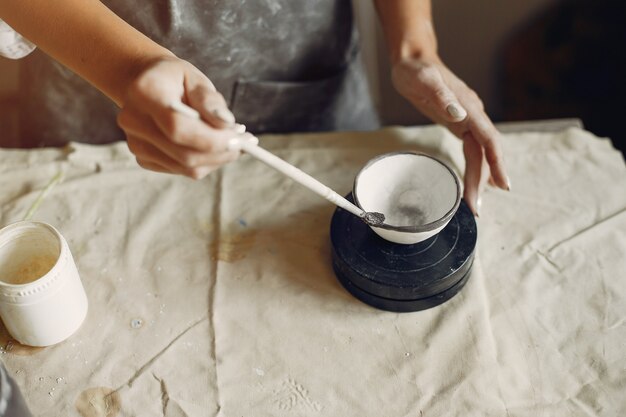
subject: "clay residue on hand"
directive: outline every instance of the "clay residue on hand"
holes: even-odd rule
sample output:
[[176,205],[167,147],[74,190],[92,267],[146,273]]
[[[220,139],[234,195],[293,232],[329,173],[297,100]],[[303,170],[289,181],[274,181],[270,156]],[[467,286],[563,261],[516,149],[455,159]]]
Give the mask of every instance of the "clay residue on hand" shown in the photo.
[[121,410],[121,402],[119,394],[112,389],[107,387],[94,387],[86,390],[81,393],[76,400],[75,407],[82,417],[114,417],[118,416]]

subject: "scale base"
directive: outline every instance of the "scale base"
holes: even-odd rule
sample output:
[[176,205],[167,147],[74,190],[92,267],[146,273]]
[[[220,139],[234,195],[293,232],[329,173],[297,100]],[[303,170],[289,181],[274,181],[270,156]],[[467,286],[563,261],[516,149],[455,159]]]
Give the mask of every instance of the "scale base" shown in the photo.
[[[469,279],[473,262],[477,236],[476,221],[463,200],[455,215],[441,232],[427,240],[413,245],[402,245],[386,241],[377,235],[357,217],[340,208],[336,209],[331,222],[331,236],[333,267],[338,280],[353,296],[365,303],[379,309],[397,312],[411,312],[431,308],[441,304],[450,299],[460,291]],[[352,201],[351,194],[346,197]]]

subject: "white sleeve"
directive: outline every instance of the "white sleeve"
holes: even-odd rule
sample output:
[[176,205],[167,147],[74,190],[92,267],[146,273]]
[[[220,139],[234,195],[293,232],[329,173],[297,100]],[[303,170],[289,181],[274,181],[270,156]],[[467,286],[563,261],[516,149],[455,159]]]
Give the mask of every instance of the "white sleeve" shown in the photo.
[[2,20],[0,20],[0,56],[12,59],[20,59],[31,53],[36,47],[35,45],[23,37]]

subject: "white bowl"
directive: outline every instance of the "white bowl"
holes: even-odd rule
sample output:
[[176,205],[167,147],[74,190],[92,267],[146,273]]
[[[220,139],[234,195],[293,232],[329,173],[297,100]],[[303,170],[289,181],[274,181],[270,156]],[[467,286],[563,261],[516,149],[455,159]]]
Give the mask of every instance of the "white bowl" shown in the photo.
[[447,165],[435,158],[425,154],[407,151],[381,155],[369,161],[356,176],[353,188],[354,203],[367,212],[377,212],[385,214],[385,223],[379,226],[370,226],[372,230],[385,240],[402,244],[414,244],[434,236],[446,226],[459,207],[461,196],[460,182],[457,176]]

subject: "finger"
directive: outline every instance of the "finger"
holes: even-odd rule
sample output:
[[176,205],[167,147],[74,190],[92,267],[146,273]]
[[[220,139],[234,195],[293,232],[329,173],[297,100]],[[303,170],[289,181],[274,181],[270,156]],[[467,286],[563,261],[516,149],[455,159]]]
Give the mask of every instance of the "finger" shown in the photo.
[[446,122],[459,122],[464,120],[467,116],[467,111],[461,104],[458,98],[445,82],[439,69],[433,65],[423,65],[416,72],[417,82],[417,91],[430,106],[433,112],[436,114],[437,118]]
[[483,160],[484,156],[482,147],[474,138],[471,133],[467,132],[463,138],[463,150],[466,162],[464,181],[464,198],[470,209],[475,216],[479,216],[479,201],[481,184],[481,180],[483,176]]
[[491,122],[484,112],[480,111],[476,116],[472,115],[469,120],[468,126],[474,138],[484,149],[486,160],[488,164],[495,184],[501,189],[510,190],[510,183],[504,165],[504,160],[500,142],[500,134]]
[[161,173],[170,173],[170,171],[164,167],[156,163],[147,161],[139,158],[135,158],[139,166],[147,170],[148,170]]
[[154,85],[142,81],[132,87],[124,107],[126,109],[140,109],[144,113],[150,116],[160,131],[174,143],[192,148],[199,151],[218,152],[226,151],[228,147],[228,142],[236,133],[234,127],[230,129],[217,128],[208,124],[204,121],[192,118],[169,107],[172,102],[184,99],[183,83],[181,79],[180,91],[172,87],[167,88],[148,90]]
[[161,131],[175,144],[192,148],[198,151],[213,152],[224,152],[228,150],[228,142],[238,133],[233,129],[221,129],[210,126],[205,121],[192,118],[175,110],[168,107],[160,110],[159,114],[153,116],[153,119]]
[[157,148],[139,137],[129,134],[127,137],[127,144],[130,150],[136,157],[136,159],[142,161],[142,163],[150,163],[154,165],[158,165],[170,173],[180,173],[180,168],[178,163],[166,155]]
[[145,164],[158,165],[167,172],[184,175],[196,179],[201,179],[219,167],[210,165],[197,167],[186,167],[179,164],[179,163],[162,152],[156,147],[140,138],[133,136],[128,136],[128,146],[132,153],[136,155],[137,160]]
[[118,122],[123,129],[128,133],[151,144],[184,167],[189,168],[200,167],[206,165],[221,165],[236,160],[239,156],[241,152],[230,150],[223,152],[215,152],[199,151],[185,146],[172,143],[158,128],[150,117],[139,113],[129,109],[124,109],[118,117]]
[[190,106],[198,111],[204,120],[216,128],[225,128],[232,127],[235,122],[235,117],[229,109],[224,98],[220,93],[216,91],[212,84],[206,82],[209,80],[203,76],[198,76],[194,75],[186,76],[185,83],[186,99]]
[[232,129],[218,129],[211,126],[202,120],[193,118],[179,112],[171,108],[169,103],[163,106],[152,103],[151,105],[143,105],[142,100],[148,101],[152,100],[144,97],[133,99],[129,99],[129,105],[124,109],[133,114],[124,115],[124,112],[120,113],[120,123],[127,122],[132,123],[132,120],[125,120],[125,116],[135,116],[140,113],[129,109],[142,109],[152,119],[153,123],[169,141],[175,144],[191,148],[197,151],[210,152],[224,152],[228,150],[228,143],[231,138],[237,134],[234,125]]

